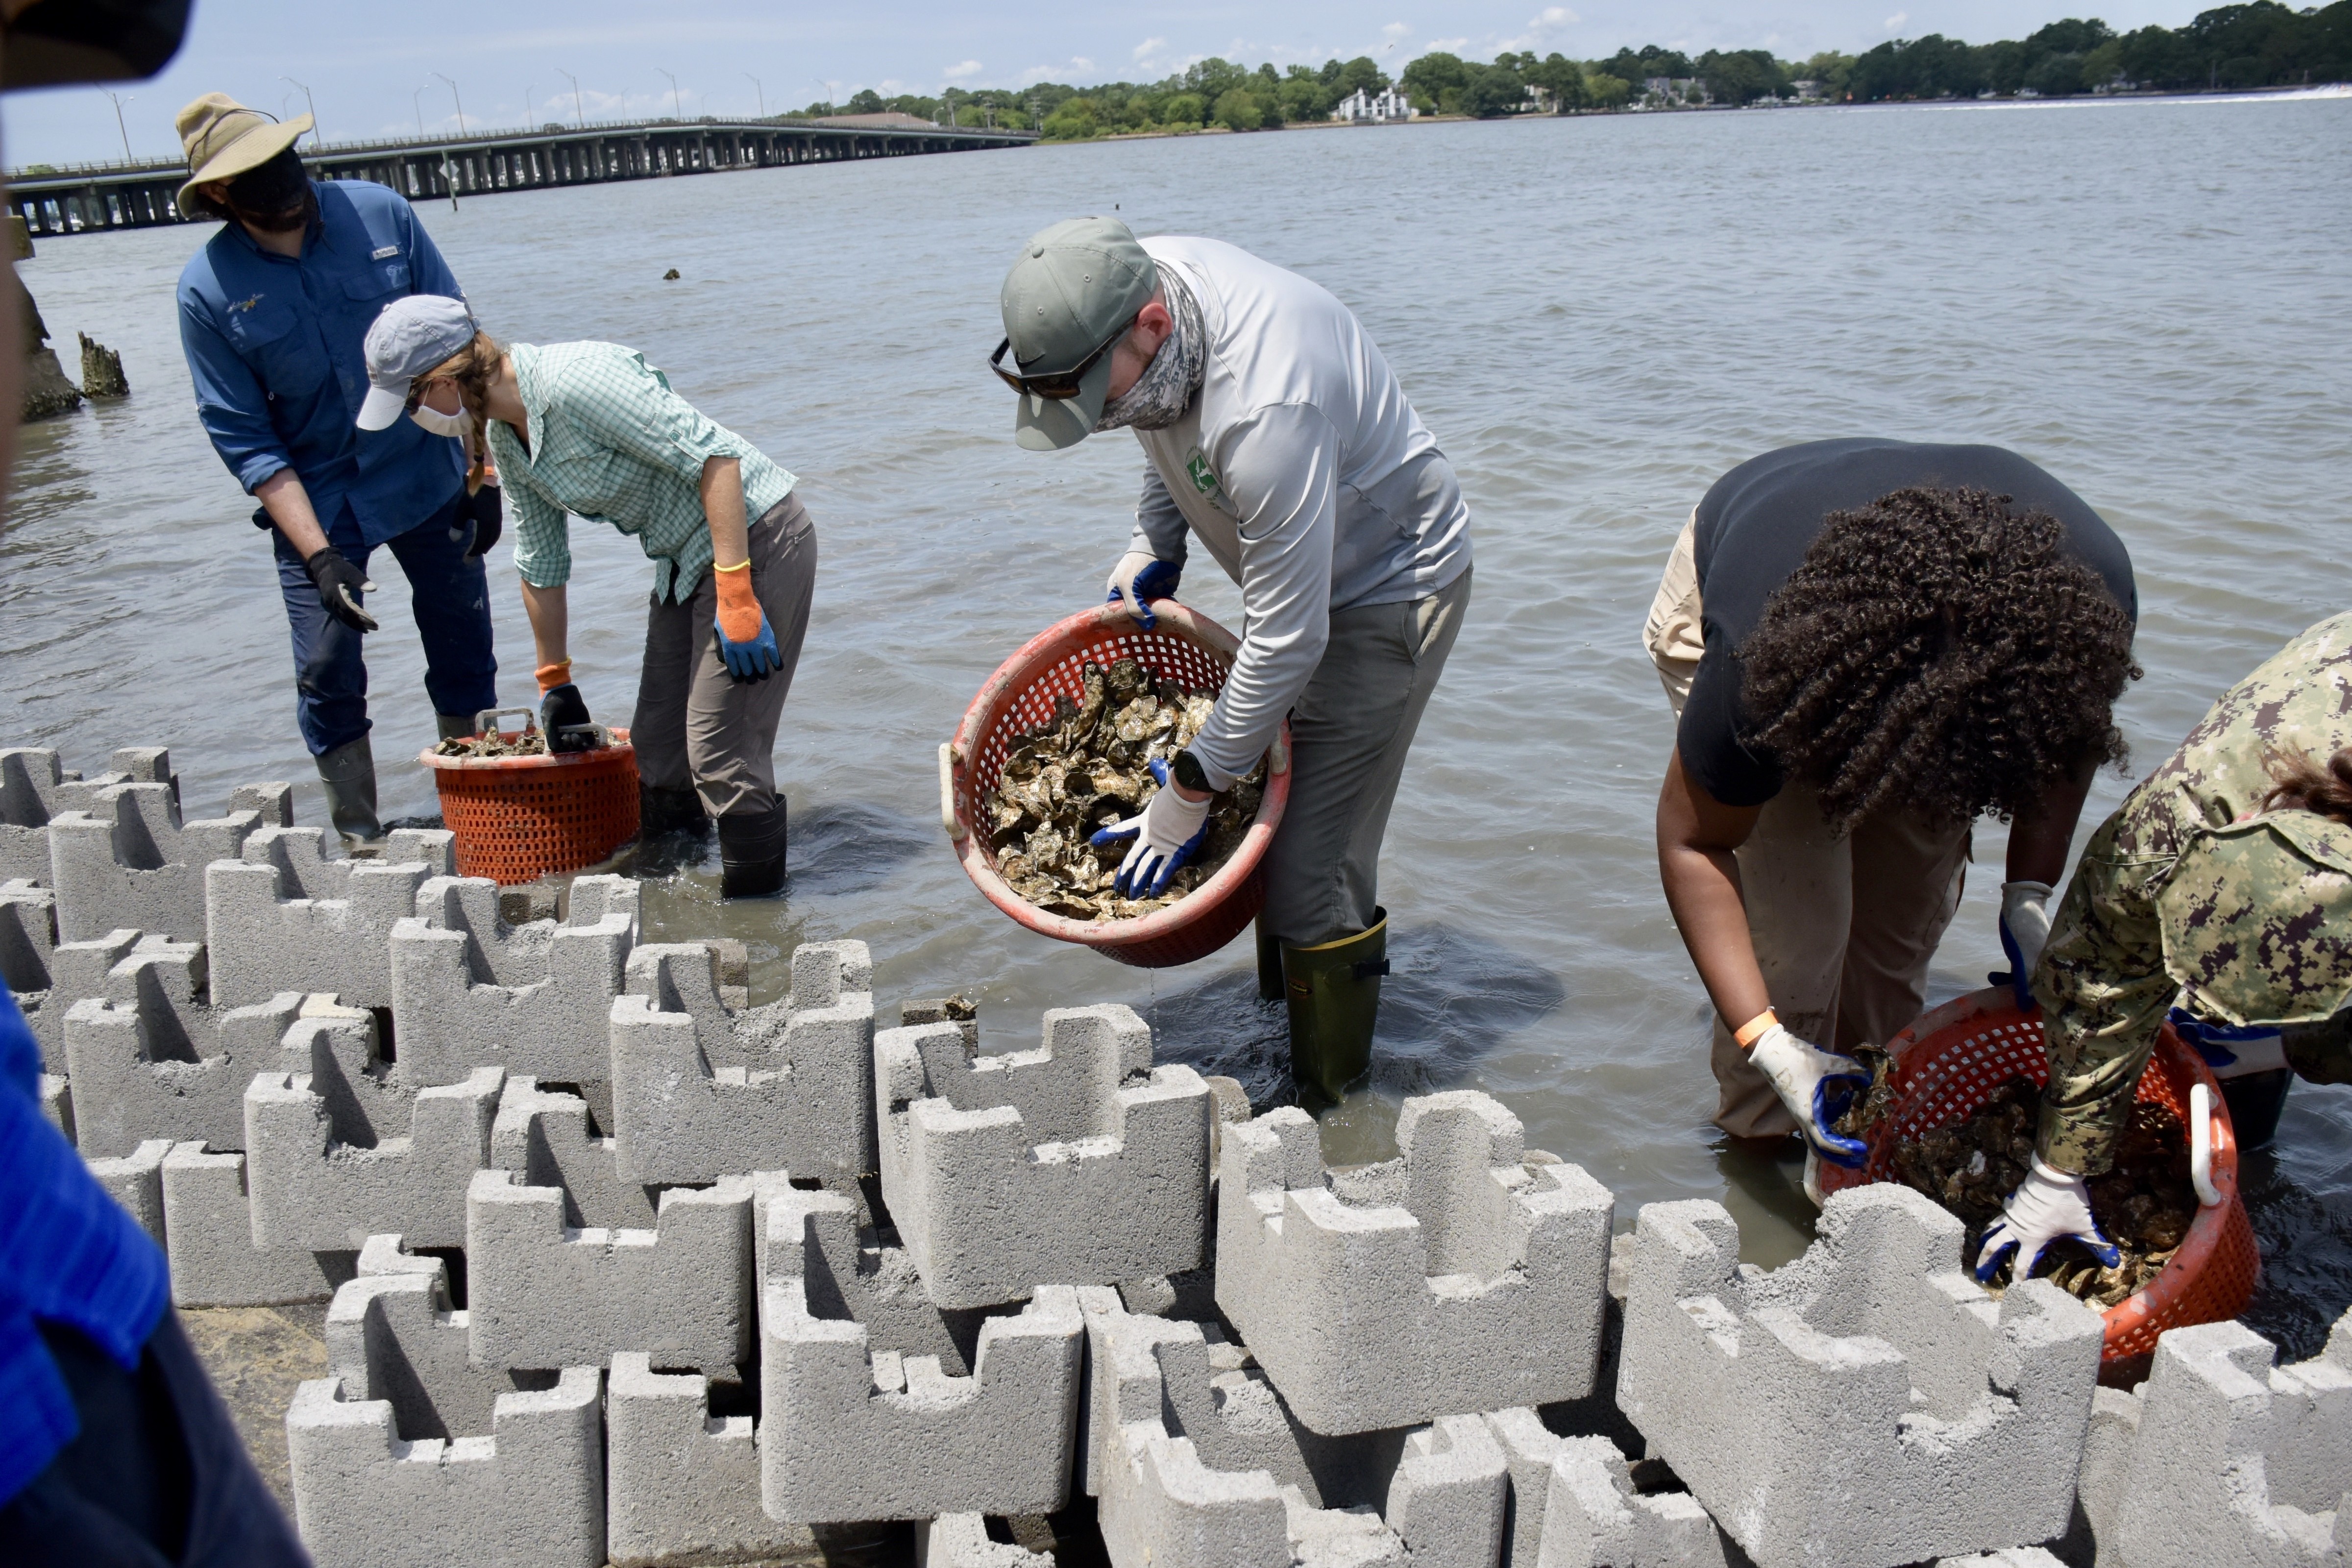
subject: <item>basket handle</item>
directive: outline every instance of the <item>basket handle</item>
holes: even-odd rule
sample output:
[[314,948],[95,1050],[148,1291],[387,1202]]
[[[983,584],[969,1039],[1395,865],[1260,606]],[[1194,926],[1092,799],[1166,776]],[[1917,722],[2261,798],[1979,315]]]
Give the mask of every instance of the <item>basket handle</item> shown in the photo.
[[525,707],[485,709],[478,711],[474,720],[477,734],[488,734],[495,731],[498,720],[509,715],[520,715],[525,720],[521,733],[528,735],[537,728],[537,714],[531,710]]
[[2192,1085],[2189,1097],[2190,1173],[2200,1205],[2205,1207],[2218,1206],[2223,1200],[2222,1195],[2213,1184],[2210,1174],[2213,1143],[2213,1123],[2210,1090],[2205,1083],[2200,1082]]
[[952,752],[952,742],[942,742],[939,749],[939,773],[941,823],[950,840],[961,842],[967,835],[967,828],[958,818],[955,807]]

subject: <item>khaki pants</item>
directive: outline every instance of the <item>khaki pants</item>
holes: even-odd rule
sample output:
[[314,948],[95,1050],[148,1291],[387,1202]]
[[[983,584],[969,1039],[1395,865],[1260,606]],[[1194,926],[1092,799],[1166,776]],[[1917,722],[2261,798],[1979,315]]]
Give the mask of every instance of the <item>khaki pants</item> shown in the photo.
[[[1818,1046],[1843,1053],[1883,1042],[1914,1020],[1924,1008],[1927,971],[1960,900],[1970,845],[1969,826],[1931,825],[1900,813],[1867,817],[1843,839],[1831,837],[1813,790],[1792,783],[1764,806],[1748,840],[1736,853],[1751,940],[1771,1004],[1784,1027]],[[1645,626],[1644,645],[1679,716],[1704,648],[1693,549],[1694,513],[1673,550]],[[1797,1131],[1795,1121],[1717,1017],[1709,1058],[1720,1091],[1715,1124],[1737,1137],[1779,1136]]]
[[1265,858],[1265,928],[1289,947],[1316,946],[1369,930],[1376,916],[1378,857],[1406,758],[1423,712],[1458,635],[1470,595],[1472,571],[1465,569],[1452,584],[1423,599],[1346,609],[1332,614],[1328,648],[1290,714],[1294,781],[1286,813]]
[[716,577],[707,570],[685,603],[650,602],[639,692],[631,733],[641,779],[646,786],[697,790],[705,813],[714,818],[735,811],[764,811],[774,794],[774,742],[805,634],[818,553],[813,524],[796,495],[789,495],[751,524],[749,537],[753,587],[777,640],[782,668],[759,682],[738,682],[730,675],[716,646]]

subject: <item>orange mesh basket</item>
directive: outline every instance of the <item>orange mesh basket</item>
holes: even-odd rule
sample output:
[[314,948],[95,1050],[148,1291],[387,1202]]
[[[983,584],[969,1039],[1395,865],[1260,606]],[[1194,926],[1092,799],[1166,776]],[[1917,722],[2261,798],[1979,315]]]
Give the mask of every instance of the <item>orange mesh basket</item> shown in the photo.
[[[2140,1290],[2105,1311],[2102,1381],[2128,1384],[2144,1375],[2159,1334],[2169,1329],[2234,1318],[2251,1300],[2259,1277],[2260,1255],[2238,1185],[2238,1152],[2225,1103],[2208,1067],[2166,1023],[2137,1087],[2137,1100],[2162,1105],[2189,1125],[2191,1088],[2206,1084],[2211,1106],[2210,1180],[2221,1203],[2200,1208],[2187,1236],[2163,1269]],[[1893,1110],[1867,1137],[1871,1155],[1859,1171],[1821,1163],[1818,1177],[1823,1194],[1865,1183],[1891,1179],[1894,1145],[1967,1118],[2014,1075],[2046,1085],[2048,1074],[2042,1015],[2018,1009],[2011,990],[2004,985],[1964,995],[1928,1012],[1888,1042]]]
[[1053,718],[1057,696],[1082,697],[1084,665],[1133,657],[1152,674],[1194,690],[1221,691],[1240,644],[1230,633],[1209,618],[1171,600],[1153,603],[1157,626],[1145,631],[1118,602],[1084,610],[1048,628],[1014,653],[984,684],[940,754],[941,816],[964,869],[987,900],[1019,923],[1051,938],[1088,946],[1124,963],[1154,968],[1185,963],[1215,952],[1241,932],[1264,904],[1263,858],[1286,809],[1291,781],[1287,721],[1268,751],[1266,777],[1258,814],[1238,848],[1213,877],[1171,906],[1136,919],[1093,922],[1050,914],[1024,900],[999,875],[993,850],[975,830],[980,803],[995,785],[1007,755],[1024,733]]
[[[453,832],[456,869],[460,876],[488,878],[506,886],[600,863],[638,835],[640,805],[636,764],[625,729],[614,728],[605,746],[586,752],[518,757],[458,758],[423,752],[419,760],[434,772],[445,824]],[[486,733],[507,713],[523,713],[526,735],[534,725],[529,710],[498,710],[477,716]]]

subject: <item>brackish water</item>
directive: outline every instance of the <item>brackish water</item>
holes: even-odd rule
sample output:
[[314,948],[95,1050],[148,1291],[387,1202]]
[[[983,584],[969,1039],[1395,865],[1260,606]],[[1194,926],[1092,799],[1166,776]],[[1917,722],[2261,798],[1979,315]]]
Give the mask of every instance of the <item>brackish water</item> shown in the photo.
[[[1013,447],[1008,398],[989,373],[998,279],[1021,237],[1060,216],[1114,208],[1139,230],[1215,234],[1316,278],[1360,313],[1459,470],[1475,515],[1476,596],[1400,795],[1381,874],[1394,953],[1374,1086],[1326,1127],[1334,1159],[1385,1154],[1399,1097],[1440,1087],[1482,1087],[1524,1119],[1529,1142],[1582,1163],[1617,1193],[1621,1226],[1646,1201],[1724,1197],[1755,1261],[1789,1257],[1811,1229],[1792,1169],[1724,1153],[1711,1131],[1705,1001],[1658,895],[1650,819],[1673,725],[1637,635],[1667,548],[1697,496],[1727,467],[1780,444],[1854,433],[2014,446],[2097,506],[2135,555],[2147,675],[2119,710],[2141,769],[2158,762],[2221,690],[2347,597],[2344,542],[2352,410],[2352,103],[2339,100],[1637,116],[1037,148],[496,196],[419,208],[492,332],[530,342],[604,337],[642,348],[682,393],[799,474],[823,542],[816,609],[779,747],[795,869],[784,900],[719,908],[713,864],[670,870],[650,888],[648,924],[663,935],[746,938],[764,997],[796,942],[856,936],[872,944],[880,1004],[960,989],[980,999],[990,1049],[1031,1045],[1046,1006],[1123,999],[1154,1019],[1163,1053],[1272,1089],[1282,1026],[1255,1002],[1246,942],[1192,966],[1148,975],[1017,930],[969,887],[939,827],[934,755],[986,673],[1035,630],[1094,598],[1124,542],[1142,461],[1124,436],[1045,457]],[[0,742],[55,745],[87,767],[117,744],[170,742],[191,809],[212,814],[239,781],[299,780],[299,821],[324,820],[294,721],[286,631],[268,550],[195,423],[173,323],[173,283],[201,229],[48,239],[21,269],[59,340],[84,330],[121,352],[133,397],[28,429],[0,552]],[[2245,1168],[2268,1263],[2256,1323],[2309,1355],[2352,1296],[2352,1091],[2296,1087],[2276,1149]],[[578,679],[599,718],[627,721],[650,571],[631,542],[577,526],[572,619]],[[387,814],[431,814],[430,718],[398,567],[379,552],[374,717]],[[1937,1000],[2001,965],[1994,929],[2003,832],[1983,828],[1966,905],[1934,970]],[[530,642],[504,546],[493,562],[504,699],[531,698]],[[1182,596],[1236,626],[1238,595],[1202,555]],[[2128,784],[2102,778],[2084,835]]]

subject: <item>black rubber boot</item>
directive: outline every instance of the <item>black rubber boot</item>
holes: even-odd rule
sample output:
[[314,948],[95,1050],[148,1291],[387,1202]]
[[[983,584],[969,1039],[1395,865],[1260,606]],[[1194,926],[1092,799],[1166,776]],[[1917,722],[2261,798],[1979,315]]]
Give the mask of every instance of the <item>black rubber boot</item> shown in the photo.
[[349,852],[370,852],[380,847],[385,836],[377,813],[376,780],[370,736],[363,735],[315,758],[331,824]]
[[681,829],[700,835],[708,831],[709,820],[704,812],[698,792],[692,788],[673,788],[649,785],[640,783],[640,841]]
[[1293,1079],[1302,1105],[1315,1111],[1341,1102],[1348,1086],[1369,1070],[1381,980],[1391,969],[1385,952],[1385,910],[1376,910],[1374,926],[1363,932],[1308,948],[1283,946],[1282,956],[1288,1011]]
[[727,898],[770,896],[781,890],[785,877],[787,847],[787,816],[783,796],[777,795],[770,810],[756,813],[730,812],[717,819],[722,869],[722,895]]
[[479,731],[475,715],[455,715],[436,712],[436,737],[441,740],[467,740]]
[[1285,994],[1282,952],[1281,944],[1266,925],[1265,917],[1262,912],[1255,920],[1258,992],[1259,1000],[1268,1002],[1281,1000]]

